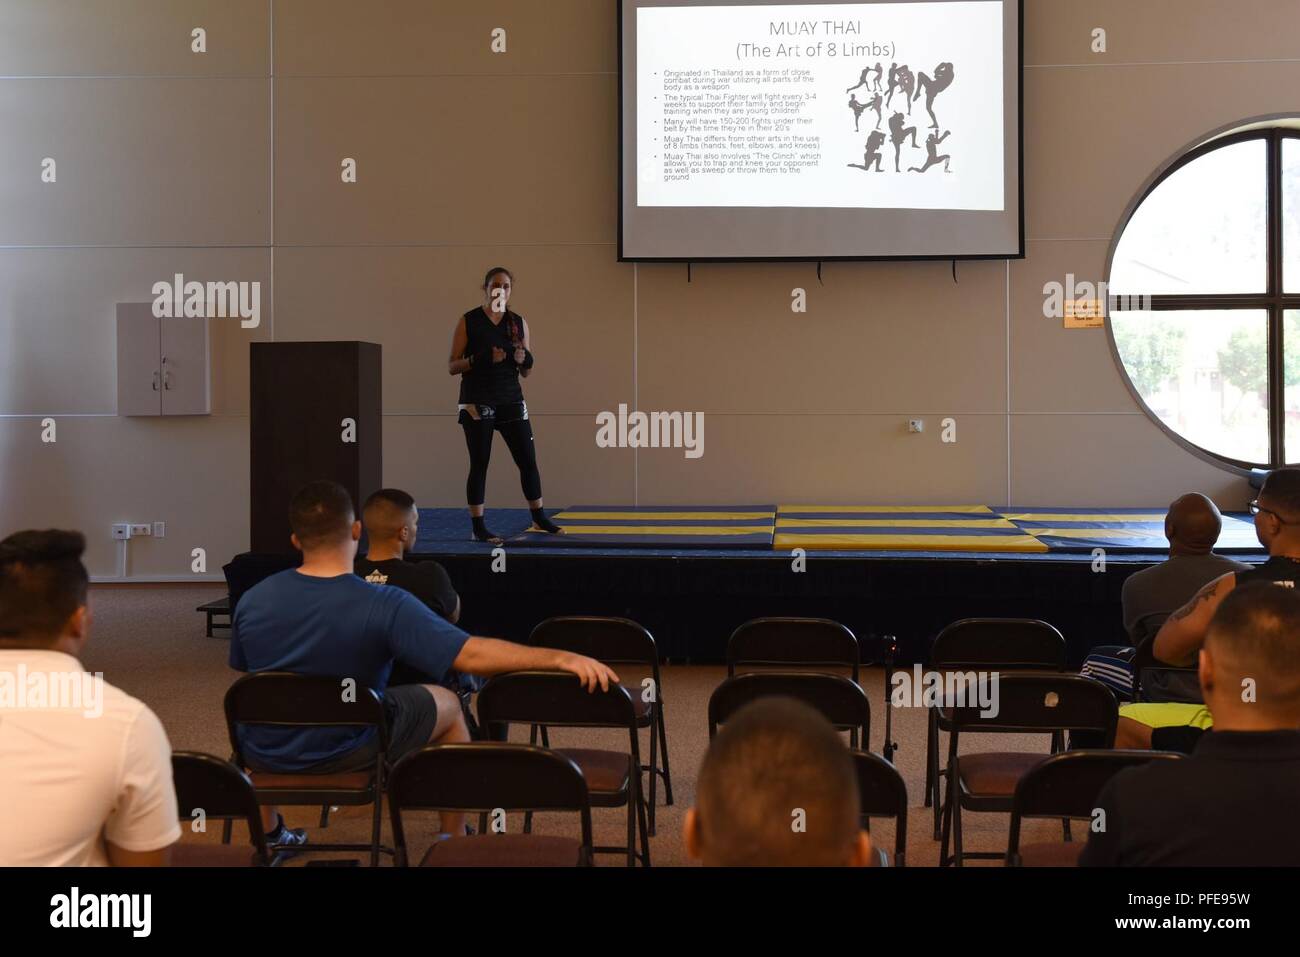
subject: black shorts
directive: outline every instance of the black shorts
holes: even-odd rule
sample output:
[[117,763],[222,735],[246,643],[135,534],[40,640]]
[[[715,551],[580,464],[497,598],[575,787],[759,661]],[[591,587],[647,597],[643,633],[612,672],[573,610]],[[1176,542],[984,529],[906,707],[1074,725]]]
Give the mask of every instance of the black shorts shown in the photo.
[[[389,749],[386,762],[391,766],[406,754],[429,743],[437,722],[437,707],[434,698],[421,685],[405,685],[386,689],[383,701],[389,732]],[[297,773],[341,773],[373,768],[379,745],[377,733],[368,743],[349,753],[339,756]]]
[[1156,727],[1152,731],[1152,749],[1156,750],[1180,752],[1188,755],[1192,754],[1203,735],[1207,733],[1205,729],[1189,726]]

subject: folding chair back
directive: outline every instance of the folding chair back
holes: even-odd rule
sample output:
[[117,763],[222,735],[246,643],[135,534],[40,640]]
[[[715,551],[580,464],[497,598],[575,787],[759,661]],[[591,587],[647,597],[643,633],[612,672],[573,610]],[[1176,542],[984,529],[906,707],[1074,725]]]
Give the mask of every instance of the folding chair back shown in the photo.
[[728,677],[735,676],[737,668],[763,666],[791,667],[848,668],[853,682],[859,681],[860,651],[858,640],[852,631],[843,624],[827,619],[784,617],[767,617],[750,620],[739,626],[730,636],[727,652]]
[[1019,780],[1013,799],[1007,858],[1008,867],[1020,865],[1020,843],[1021,821],[1027,818],[1060,818],[1091,819],[1097,807],[1097,800],[1102,789],[1115,774],[1127,768],[1145,765],[1153,761],[1178,760],[1183,755],[1164,751],[1099,749],[1067,751],[1047,757]]
[[929,666],[931,670],[963,670],[969,667],[994,667],[1003,671],[1023,670],[1060,671],[1065,668],[1066,654],[1065,640],[1057,628],[1046,622],[1034,619],[1000,618],[969,618],[952,622],[940,632],[930,649]]
[[[588,782],[591,799],[594,806],[628,807],[628,843],[620,847],[593,847],[596,853],[613,852],[625,853],[630,867],[638,856],[647,867],[650,863],[647,817],[641,782],[641,763],[637,713],[631,696],[625,687],[615,684],[606,691],[587,692],[577,676],[566,672],[526,671],[495,675],[480,690],[477,701],[479,720],[485,726],[496,724],[523,724],[556,727],[625,729],[629,737],[629,752],[586,749],[557,749],[577,762]],[[640,831],[641,851],[636,850],[638,826]],[[531,823],[526,815],[525,831]]]
[[724,723],[744,705],[764,697],[783,696],[797,699],[816,709],[837,729],[850,731],[850,745],[856,748],[859,730],[864,746],[870,741],[870,705],[866,694],[857,683],[841,675],[811,672],[788,672],[762,671],[746,673],[727,678],[712,693],[708,706],[709,735],[712,740],[719,725]]
[[[1016,784],[1040,759],[1028,752],[992,752],[959,756],[959,738],[962,731],[985,733],[1051,733],[1053,751],[1057,751],[1064,732],[1093,734],[1108,749],[1113,743],[1117,720],[1117,701],[1109,688],[1094,679],[1074,674],[1014,671],[984,673],[983,695],[978,688],[952,689],[956,696],[938,710],[950,728],[947,797],[943,807],[940,860],[943,867],[952,859],[959,863],[968,858],[1001,858],[1005,855],[963,851],[961,808],[987,812],[1009,812]],[[953,837],[954,857],[948,858],[949,835]],[[1068,840],[1068,820],[1063,820],[1063,831]]]
[[[535,646],[564,650],[590,657],[611,665],[634,665],[648,669],[652,688],[632,688],[640,726],[650,730],[648,764],[642,768],[650,774],[648,793],[650,835],[655,834],[658,784],[662,779],[666,792],[666,804],[673,804],[672,784],[664,708],[664,690],[657,647],[651,633],[638,623],[625,618],[581,616],[562,616],[544,620],[531,633],[529,643]],[[530,743],[536,743],[539,733],[542,745],[549,746],[549,736],[545,726],[538,726],[531,731]]]
[[288,728],[374,728],[378,745],[373,770],[338,774],[323,774],[253,770],[251,776],[261,805],[319,805],[323,808],[321,826],[326,824],[328,807],[332,804],[355,806],[375,804],[371,845],[312,843],[310,850],[370,850],[372,867],[377,865],[379,852],[393,853],[379,843],[389,732],[381,698],[372,688],[356,686],[354,680],[337,677],[309,676],[286,672],[260,672],[243,676],[228,689],[225,698],[225,715],[235,763],[242,767],[249,767],[241,746],[240,725]]
[[582,833],[580,855],[583,863],[590,863],[592,828],[588,785],[575,761],[554,751],[529,745],[487,742],[468,744],[430,745],[406,755],[391,771],[389,782],[390,812],[399,865],[407,862],[407,848],[402,816],[403,811],[502,811],[507,812],[566,811],[579,813]]
[[261,820],[260,808],[252,782],[244,772],[229,762],[214,756],[198,752],[180,751],[172,754],[173,781],[178,803],[179,819],[192,823],[201,816],[204,821],[242,820],[247,824],[254,852],[247,863],[269,865],[270,857]]
[[1140,668],[1135,684],[1136,701],[1162,703],[1170,702],[1204,704],[1204,697],[1199,680],[1199,671],[1196,667],[1182,668],[1157,665]]
[[641,664],[652,668],[658,678],[659,659],[655,642],[649,631],[636,622],[625,618],[585,616],[560,616],[544,620],[534,628],[529,638],[529,645],[564,650],[594,658],[609,664]]
[[479,692],[477,702],[480,724],[511,723],[539,724],[558,727],[616,728],[630,729],[635,739],[636,716],[630,693],[624,686],[613,685],[606,691],[587,692],[577,676],[567,672],[522,671],[493,676]]
[[286,672],[260,672],[244,675],[229,688],[225,697],[225,710],[232,743],[238,749],[236,725],[244,724],[300,728],[339,727],[375,727],[382,738],[383,751],[387,751],[388,728],[380,697],[373,689],[356,686],[355,680],[337,677],[309,676]]
[[[944,628],[934,640],[928,658],[928,670],[943,674],[967,670],[1000,671],[1032,670],[1058,672],[1065,668],[1066,646],[1062,634],[1049,623],[1034,619],[1000,618],[968,618],[953,622]],[[934,808],[934,838],[940,839],[940,780],[949,772],[940,766],[939,731],[949,729],[946,718],[939,710],[931,709],[927,721],[925,804]]]
[[986,672],[992,703],[987,707],[980,703],[975,689],[968,685],[963,701],[950,702],[941,710],[954,731],[1026,733],[1043,732],[1093,732],[1103,735],[1104,747],[1109,748],[1113,742],[1117,720],[1117,701],[1109,688],[1094,679],[1075,674],[1012,671],[1008,673]]
[[894,765],[879,755],[855,748],[852,752],[858,782],[861,812],[866,827],[869,817],[889,817],[895,820],[895,836],[894,866],[905,867],[908,797],[905,782]]

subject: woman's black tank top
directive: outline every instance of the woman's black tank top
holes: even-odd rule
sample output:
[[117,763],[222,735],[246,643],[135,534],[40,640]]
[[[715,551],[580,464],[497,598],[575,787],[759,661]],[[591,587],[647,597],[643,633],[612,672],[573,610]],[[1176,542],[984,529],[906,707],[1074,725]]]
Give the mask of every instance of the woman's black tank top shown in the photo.
[[518,370],[513,358],[514,348],[523,344],[523,322],[521,317],[508,310],[500,323],[494,324],[481,306],[464,315],[468,342],[463,357],[485,353],[495,346],[505,351],[506,357],[502,362],[479,365],[462,375],[459,403],[496,405],[523,402]]

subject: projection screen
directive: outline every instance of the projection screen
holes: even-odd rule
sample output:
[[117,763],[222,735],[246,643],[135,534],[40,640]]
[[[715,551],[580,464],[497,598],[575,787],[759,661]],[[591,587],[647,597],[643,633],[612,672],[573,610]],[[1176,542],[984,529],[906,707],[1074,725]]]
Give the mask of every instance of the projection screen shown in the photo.
[[1022,69],[1020,0],[873,0],[869,2],[618,0],[620,38],[620,260],[640,261],[1016,258],[1023,256],[1021,73]]

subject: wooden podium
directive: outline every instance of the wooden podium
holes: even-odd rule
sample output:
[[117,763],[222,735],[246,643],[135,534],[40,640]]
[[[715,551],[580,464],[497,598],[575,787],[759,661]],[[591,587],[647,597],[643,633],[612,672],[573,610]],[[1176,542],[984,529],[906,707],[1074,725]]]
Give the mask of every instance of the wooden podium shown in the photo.
[[287,512],[292,495],[303,485],[317,479],[333,479],[349,491],[358,510],[366,497],[382,486],[382,438],[381,347],[373,342],[346,341],[340,342],[255,342],[250,344],[250,485],[251,507],[250,548],[253,553],[294,555]]

